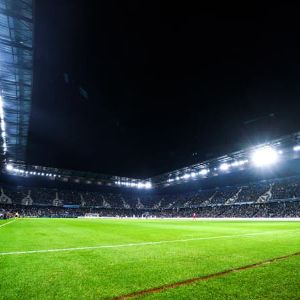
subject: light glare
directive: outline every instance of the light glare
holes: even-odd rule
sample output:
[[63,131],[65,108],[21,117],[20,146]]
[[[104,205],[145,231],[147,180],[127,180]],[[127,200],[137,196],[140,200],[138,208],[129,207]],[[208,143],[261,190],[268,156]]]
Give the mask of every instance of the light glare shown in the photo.
[[7,171],[13,171],[14,167],[13,169],[13,165],[9,164],[7,164],[6,167]]
[[229,169],[230,165],[226,163],[222,163],[220,166],[220,170],[225,171],[227,171]]
[[271,165],[277,162],[278,160],[278,154],[276,150],[271,147],[268,146],[263,148],[255,150],[252,154],[251,159],[255,166],[259,167]]
[[300,145],[297,145],[293,147],[293,150],[296,151],[300,151]]
[[152,188],[152,186],[151,182],[146,182],[145,184],[145,188],[148,189]]
[[209,171],[208,169],[203,169],[199,171],[199,174],[202,175],[206,175],[210,172]]
[[187,173],[183,175],[183,178],[186,179],[190,178],[191,175]]

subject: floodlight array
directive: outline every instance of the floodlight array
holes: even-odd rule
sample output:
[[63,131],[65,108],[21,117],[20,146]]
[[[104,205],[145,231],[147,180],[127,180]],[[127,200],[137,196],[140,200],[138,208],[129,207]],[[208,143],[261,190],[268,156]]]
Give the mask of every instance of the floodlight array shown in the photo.
[[[188,167],[144,180],[115,176],[58,169],[39,166],[33,166],[27,165],[21,162],[15,162],[9,159],[3,171],[11,175],[27,177],[34,176],[47,177],[52,179],[61,177],[61,180],[65,182],[71,182],[133,188],[138,189],[152,189],[153,187],[168,186],[185,182],[201,180],[209,177],[218,176],[239,170],[240,171],[250,168],[268,169],[287,160],[296,159],[300,159],[300,133],[294,134],[284,138],[261,145],[239,151],[210,160]],[[1,102],[0,100],[0,120],[1,118]]]
[[152,187],[152,183],[149,181],[145,182],[139,181],[141,182],[133,181],[115,181],[115,184],[119,186],[129,187],[130,188],[147,189],[151,189]]
[[[292,152],[300,152],[300,143],[295,145],[289,145],[289,147],[281,147],[281,143],[277,141],[277,143],[254,147],[249,150],[241,151],[239,155],[226,155],[217,159],[205,162],[201,164],[192,166],[167,174],[166,184],[169,185],[173,183],[178,183],[190,181],[208,177],[210,172],[210,176],[217,176],[223,173],[228,173],[235,170],[243,170],[247,167],[265,168],[273,166],[280,162],[284,157],[288,159]],[[287,157],[282,155],[287,153]],[[291,158],[296,158],[298,155],[296,157],[292,156]]]
[[169,177],[168,182],[180,181],[181,180],[195,179],[199,178],[201,176],[205,176],[211,171],[208,169],[201,169],[200,171],[196,171],[196,170],[189,172],[186,173],[181,176],[177,176],[174,178],[170,178]]
[[[211,169],[207,168],[203,168],[199,170],[195,170],[187,171],[183,174],[168,178],[167,183],[171,183],[175,181],[182,181],[182,180],[186,181],[192,179],[198,179],[207,177],[207,176],[211,171]],[[225,171],[229,171],[230,168],[235,167],[240,167],[248,163],[248,160],[236,160],[231,163],[226,163],[228,162],[221,163],[219,167],[212,168],[213,171],[219,170],[224,172]]]
[[52,178],[61,177],[61,175],[46,172],[36,171],[32,171],[20,168],[15,167],[11,164],[7,164],[6,166],[6,170],[11,174],[13,175],[30,176],[50,177]]

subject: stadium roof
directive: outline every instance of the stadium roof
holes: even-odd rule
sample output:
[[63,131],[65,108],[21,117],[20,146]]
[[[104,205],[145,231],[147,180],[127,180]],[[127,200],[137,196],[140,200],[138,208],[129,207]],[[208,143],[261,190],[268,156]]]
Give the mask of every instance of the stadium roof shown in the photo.
[[251,168],[255,163],[253,160],[253,154],[258,151],[267,150],[259,159],[259,164],[256,166],[268,167],[269,160],[272,159],[273,151],[275,151],[278,155],[282,156],[284,161],[295,159],[299,159],[300,143],[300,132],[295,132],[295,133],[281,137],[277,139],[271,140],[265,143],[256,145],[212,159],[200,162],[196,164],[192,165],[150,178],[149,178],[155,186],[169,186],[210,177],[218,176],[221,174],[225,174],[234,171],[240,171]]
[[300,156],[300,131],[292,134],[264,143],[208,160],[157,176],[149,178],[146,180],[100,174],[89,172],[82,172],[20,163],[9,163],[3,171],[7,174],[26,177],[46,178],[50,180],[55,180],[72,183],[90,184],[99,185],[145,189],[150,189],[153,187],[166,187],[205,179],[238,171],[251,170],[259,168],[260,170],[267,169],[275,165],[293,160],[299,160]]
[[2,153],[6,158],[14,160],[25,160],[30,111],[31,105],[32,87],[33,39],[33,27],[32,0],[0,0],[0,77],[1,107],[1,119]]

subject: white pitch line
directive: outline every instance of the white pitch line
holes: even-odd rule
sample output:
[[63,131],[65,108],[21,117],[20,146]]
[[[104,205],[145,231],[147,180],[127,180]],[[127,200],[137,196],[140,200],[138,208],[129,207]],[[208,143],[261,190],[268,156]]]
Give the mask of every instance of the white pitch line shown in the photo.
[[110,248],[114,248],[131,247],[137,246],[154,245],[170,243],[186,242],[190,241],[209,240],[228,238],[245,237],[275,233],[300,231],[299,228],[295,230],[288,230],[282,231],[282,230],[263,232],[250,233],[246,234],[236,235],[228,235],[209,237],[204,237],[184,239],[170,240],[166,240],[160,241],[135,243],[121,244],[112,245],[90,246],[85,247],[63,248],[51,249],[39,250],[19,251],[7,252],[0,252],[0,256],[8,255],[12,255],[31,254],[38,253],[61,252],[69,251],[90,250]]
[[1,225],[0,224],[0,228],[12,223],[16,221],[16,219],[13,220],[8,222]]

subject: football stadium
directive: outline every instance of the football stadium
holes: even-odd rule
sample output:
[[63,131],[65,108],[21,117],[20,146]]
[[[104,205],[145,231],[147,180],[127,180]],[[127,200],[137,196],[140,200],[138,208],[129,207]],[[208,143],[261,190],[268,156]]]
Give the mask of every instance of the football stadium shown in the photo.
[[245,11],[240,7],[219,7],[207,8],[165,7],[158,1],[145,5],[130,0],[118,4],[81,1],[66,1],[0,0],[0,136],[1,152],[0,194],[0,299],[215,299],[300,299],[300,149],[299,60],[300,56],[298,6],[258,7]]

